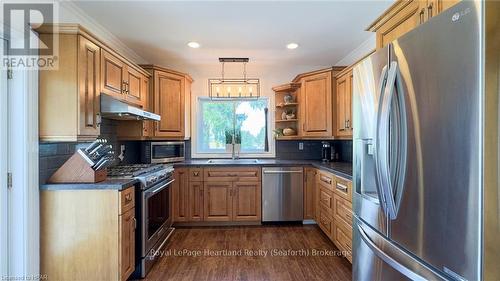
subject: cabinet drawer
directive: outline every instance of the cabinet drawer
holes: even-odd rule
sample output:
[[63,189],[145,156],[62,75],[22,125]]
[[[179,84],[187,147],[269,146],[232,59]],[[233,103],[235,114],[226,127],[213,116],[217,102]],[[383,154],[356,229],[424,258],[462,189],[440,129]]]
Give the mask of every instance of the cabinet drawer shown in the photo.
[[192,181],[197,181],[195,182],[203,181],[203,168],[190,168],[189,171],[189,180]]
[[120,208],[119,213],[122,214],[131,209],[135,207],[135,192],[134,194],[135,189],[134,186],[132,186],[120,192]]
[[352,202],[352,182],[346,179],[338,177],[335,177],[335,194],[336,194],[350,202]]
[[320,206],[326,209],[331,214],[333,214],[334,201],[333,200],[334,195],[333,194],[329,189],[325,187],[320,185],[319,190],[319,202]]
[[204,168],[204,180],[207,181],[250,181],[260,181],[260,168]]
[[323,186],[333,191],[335,182],[334,177],[332,174],[325,172],[320,171],[317,178],[317,182],[321,185],[319,186]]
[[339,250],[345,251],[347,252],[345,256],[350,260],[350,258],[352,254],[352,227],[351,227],[345,223],[346,222],[336,220],[334,224],[334,241],[336,245],[341,249]]
[[319,212],[319,219],[318,224],[323,231],[331,238],[333,237],[333,230],[334,222],[330,215],[330,212],[325,208],[321,206]]
[[352,226],[352,205],[351,203],[335,194],[334,197],[334,216],[335,220],[342,220],[350,226]]

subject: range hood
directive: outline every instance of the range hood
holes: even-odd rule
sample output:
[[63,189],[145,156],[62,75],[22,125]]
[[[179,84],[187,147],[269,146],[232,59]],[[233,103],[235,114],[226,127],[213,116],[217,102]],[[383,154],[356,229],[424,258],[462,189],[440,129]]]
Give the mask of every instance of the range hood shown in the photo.
[[118,100],[110,96],[105,94],[100,94],[101,100],[101,117],[105,118],[117,120],[149,120],[160,121],[161,116],[150,112],[145,111],[139,108]]

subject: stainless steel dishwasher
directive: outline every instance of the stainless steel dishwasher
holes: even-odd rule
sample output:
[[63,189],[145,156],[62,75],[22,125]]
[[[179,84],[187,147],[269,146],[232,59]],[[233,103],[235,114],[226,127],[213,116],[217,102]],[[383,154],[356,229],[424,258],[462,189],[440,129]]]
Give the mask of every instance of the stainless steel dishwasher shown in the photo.
[[262,222],[268,222],[291,221],[303,221],[303,167],[264,167],[262,170],[262,207],[263,213]]

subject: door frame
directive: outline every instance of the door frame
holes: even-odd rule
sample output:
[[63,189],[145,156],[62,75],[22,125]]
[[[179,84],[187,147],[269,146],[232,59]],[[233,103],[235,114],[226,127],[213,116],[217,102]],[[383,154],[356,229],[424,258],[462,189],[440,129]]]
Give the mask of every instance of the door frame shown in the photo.
[[[9,225],[8,216],[9,212],[8,203],[8,188],[7,184],[8,162],[8,116],[7,112],[8,106],[8,86],[7,71],[0,69],[0,139],[0,227],[0,276],[8,276],[8,244],[8,233]],[[0,60],[3,60],[5,47],[9,42],[0,35]]]
[[[40,261],[40,235],[39,218],[40,214],[39,201],[39,162],[38,103],[38,70],[29,70],[16,68],[12,70],[12,78],[7,80],[7,94],[0,99],[7,101],[2,107],[6,113],[1,115],[2,122],[2,148],[6,156],[1,164],[0,178],[1,182],[0,187],[7,187],[7,172],[12,173],[12,189],[3,188],[2,197],[7,203],[7,208],[6,222],[6,228],[2,227],[0,234],[2,235],[1,243],[7,243],[7,252],[2,256],[4,260],[1,269],[6,271],[4,276],[20,278],[32,278],[39,275]],[[11,29],[10,45],[14,42],[24,40],[24,31]],[[5,26],[0,26],[0,38],[4,38],[3,33]],[[4,128],[7,134],[3,134]]]

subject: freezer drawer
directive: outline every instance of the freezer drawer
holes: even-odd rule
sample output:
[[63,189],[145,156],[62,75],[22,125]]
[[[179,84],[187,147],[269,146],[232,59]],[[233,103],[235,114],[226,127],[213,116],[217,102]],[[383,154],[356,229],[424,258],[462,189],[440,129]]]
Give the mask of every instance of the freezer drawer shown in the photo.
[[266,167],[262,169],[262,221],[265,222],[292,221],[303,221],[303,167]]
[[353,230],[353,247],[354,251],[353,276],[353,281],[391,281],[414,280],[448,280],[432,268],[422,263],[414,258],[408,253],[402,249],[373,229],[357,217],[355,216]]

